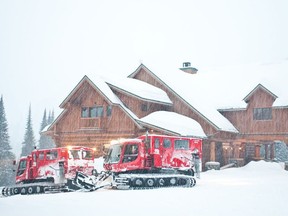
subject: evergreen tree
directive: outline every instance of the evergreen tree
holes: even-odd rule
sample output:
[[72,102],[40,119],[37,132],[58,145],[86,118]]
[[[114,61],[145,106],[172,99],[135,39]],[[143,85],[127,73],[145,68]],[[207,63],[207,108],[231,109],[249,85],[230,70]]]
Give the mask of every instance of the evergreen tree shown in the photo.
[[52,124],[54,120],[54,111],[50,112],[52,111],[49,111],[49,117],[48,115],[47,125]]
[[13,164],[13,160],[15,160],[15,156],[11,151],[11,149],[8,132],[8,124],[6,118],[4,106],[3,98],[1,95],[0,106],[0,186],[8,185],[13,183],[14,181]]
[[47,120],[46,114],[46,110],[45,108],[44,112],[41,124],[40,129],[40,134],[42,130],[48,125]]
[[40,134],[39,145],[39,149],[45,149],[54,148],[56,146],[52,138],[42,133],[41,133],[46,126],[50,124],[54,121],[54,112],[52,115],[50,111],[49,114],[48,118],[46,118],[46,110],[45,108],[44,112],[40,128]]
[[31,111],[31,104],[29,107],[29,111],[27,120],[26,129],[24,137],[24,140],[22,144],[22,151],[21,156],[26,156],[30,154],[33,150],[36,145],[35,138],[34,139],[34,134],[32,126]]

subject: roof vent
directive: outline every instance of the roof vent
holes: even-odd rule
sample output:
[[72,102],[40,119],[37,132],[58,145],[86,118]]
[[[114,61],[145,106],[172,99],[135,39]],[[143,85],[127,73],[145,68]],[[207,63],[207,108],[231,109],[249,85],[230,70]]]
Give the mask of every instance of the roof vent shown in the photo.
[[196,68],[192,67],[191,68],[191,63],[189,62],[183,62],[183,67],[182,68],[178,68],[181,70],[187,73],[194,74],[196,74],[198,70]]

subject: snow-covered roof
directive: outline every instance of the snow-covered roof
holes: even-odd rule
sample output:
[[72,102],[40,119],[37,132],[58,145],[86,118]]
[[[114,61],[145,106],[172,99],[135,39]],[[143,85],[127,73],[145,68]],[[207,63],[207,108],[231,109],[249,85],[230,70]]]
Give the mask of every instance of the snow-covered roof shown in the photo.
[[[168,64],[154,64],[150,66],[149,64],[141,65],[153,74],[152,75],[159,79],[177,94],[181,98],[197,111],[220,130],[237,132],[237,129],[222,115],[217,111],[218,109],[235,108],[246,108],[247,104],[242,99],[250,93],[259,83],[272,93],[278,96],[273,105],[274,106],[288,106],[288,96],[286,88],[283,86],[287,86],[288,74],[288,59],[282,62],[271,64],[231,65],[223,67],[216,67],[212,68],[206,67],[200,68],[195,65],[191,65],[197,67],[198,71],[196,74],[189,74],[182,71],[175,67]],[[133,77],[134,73],[137,73],[137,70],[129,76],[129,77]]]
[[200,124],[196,121],[188,117],[179,114],[174,112],[162,111],[158,111],[150,114],[144,117],[137,121],[143,124],[147,124],[153,127],[157,128],[161,128],[183,136],[187,136],[202,137],[202,138],[206,137],[206,136]]
[[[208,95],[204,95],[209,91],[207,87],[209,84],[209,79],[206,79],[206,84],[201,84],[197,80],[197,76],[199,75],[201,80],[203,76],[200,74],[189,74],[179,70],[180,69],[173,69],[166,67],[161,68],[152,70],[147,68],[143,65],[148,71],[159,80],[160,80],[173,91],[182,100],[188,104],[191,108],[197,112],[215,127],[219,130],[234,132],[238,132],[236,128],[222,115],[218,112],[216,107],[209,101],[216,100]],[[133,77],[133,74],[129,75]]]
[[118,79],[112,78],[114,79],[108,79],[110,80],[105,79],[106,82],[111,88],[115,88],[119,90],[140,98],[143,100],[153,101],[155,102],[167,104],[172,104],[172,103],[165,91],[164,91],[145,82],[139,80],[128,78],[116,78]]

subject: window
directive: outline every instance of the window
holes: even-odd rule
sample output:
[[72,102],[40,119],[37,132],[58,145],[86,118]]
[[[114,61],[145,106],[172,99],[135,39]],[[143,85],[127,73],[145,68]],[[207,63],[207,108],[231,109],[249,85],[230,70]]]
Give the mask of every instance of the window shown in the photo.
[[88,159],[86,160],[91,159],[93,158],[93,152],[92,151],[84,150],[82,152],[82,159]]
[[171,143],[170,139],[164,139],[163,143],[163,147],[166,148],[170,148],[171,147]]
[[123,159],[123,163],[130,162],[131,162],[137,159],[138,155],[138,144],[127,144],[125,147],[124,155]]
[[158,139],[157,137],[154,141],[154,147],[155,149],[159,149],[160,143],[159,137]]
[[103,117],[103,107],[101,106],[97,106],[96,109],[96,116],[99,117]]
[[91,107],[89,108],[90,114],[90,116],[88,116],[93,118],[94,116],[94,119],[97,115],[97,111],[96,107]]
[[17,171],[17,176],[22,175],[23,174],[25,170],[27,165],[27,161],[25,160],[21,160],[19,164],[18,173]]
[[189,144],[188,140],[175,140],[175,149],[181,149],[188,150],[189,148]]
[[253,111],[253,119],[256,120],[271,120],[272,118],[272,108],[254,108]]
[[145,112],[148,111],[148,107],[147,104],[141,104],[141,110]]
[[53,160],[57,159],[58,155],[58,152],[56,151],[48,151],[46,154],[46,159],[49,160]]
[[44,152],[40,152],[39,155],[39,160],[44,160]]
[[81,110],[81,117],[84,118],[88,118],[103,117],[103,106],[96,106],[92,107],[82,107]]
[[69,159],[80,159],[80,151],[78,150],[69,150]]
[[120,157],[122,149],[122,145],[113,145],[113,147],[112,145],[110,149],[109,149],[107,157],[105,158],[105,162],[108,163],[108,162],[113,163],[118,163],[120,161]]
[[89,111],[88,107],[82,107],[81,113],[81,117],[84,118],[90,117],[89,116]]
[[109,116],[111,116],[112,112],[112,106],[107,106],[106,111],[107,118]]

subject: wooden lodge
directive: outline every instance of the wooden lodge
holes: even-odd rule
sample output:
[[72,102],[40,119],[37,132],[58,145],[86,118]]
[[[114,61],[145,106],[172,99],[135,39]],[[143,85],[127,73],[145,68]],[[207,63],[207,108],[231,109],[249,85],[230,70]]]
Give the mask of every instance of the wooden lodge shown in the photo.
[[[246,108],[213,109],[206,106],[204,110],[194,102],[197,93],[196,89],[187,95],[177,87],[177,82],[172,83],[173,77],[162,75],[148,69],[145,65],[141,64],[136,70],[121,82],[117,80],[91,80],[85,75],[60,105],[62,112],[44,133],[52,137],[57,146],[65,146],[82,145],[96,148],[99,155],[101,155],[103,146],[108,146],[114,139],[136,137],[147,132],[170,135],[203,137],[203,165],[209,161],[218,161],[222,166],[235,161],[240,167],[251,160],[267,159],[273,160],[275,156],[274,143],[278,141],[288,143],[288,122],[283,119],[288,119],[288,106],[273,106],[276,96],[261,84],[257,85],[244,99],[247,104]],[[169,128],[168,124],[160,125],[160,121],[148,121],[149,117],[160,113],[165,114],[166,121],[170,120],[169,114],[177,114],[179,119],[186,116],[197,123],[196,128],[203,131],[203,134],[195,132],[195,128],[191,128],[191,133],[184,133],[179,130]],[[188,67],[183,67],[178,73],[184,74],[184,78],[190,77],[197,76],[197,69],[192,68],[189,63]]]

